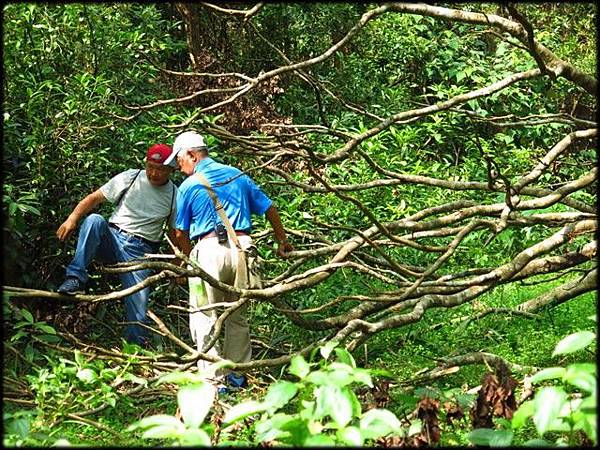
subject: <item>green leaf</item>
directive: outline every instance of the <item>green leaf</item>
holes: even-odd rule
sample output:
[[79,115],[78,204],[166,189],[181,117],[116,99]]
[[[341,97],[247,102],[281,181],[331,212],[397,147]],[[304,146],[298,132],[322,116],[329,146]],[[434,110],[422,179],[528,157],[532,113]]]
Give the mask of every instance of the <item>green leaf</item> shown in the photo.
[[553,379],[558,379],[563,377],[566,372],[566,369],[562,367],[550,367],[552,368],[547,368],[540,371],[533,375],[530,379],[531,383],[537,383],[544,380]]
[[321,370],[315,370],[317,371],[310,372],[306,378],[306,382],[312,383],[318,386],[327,385],[332,383],[330,376],[330,374],[325,372]]
[[408,430],[406,436],[411,436],[415,434],[420,433],[422,429],[422,422],[420,419],[416,419],[411,422]]
[[54,328],[44,323],[39,323],[39,322],[34,324],[35,328],[37,328],[49,334],[56,334],[56,332]]
[[522,428],[525,424],[528,418],[532,416],[534,412],[534,403],[532,399],[521,404],[520,406],[514,414],[511,423],[512,429],[518,429]]
[[172,426],[167,426],[158,425],[149,428],[142,433],[142,438],[147,439],[177,439],[181,436],[184,431],[179,428]]
[[336,443],[334,439],[327,435],[323,434],[319,434],[317,435],[311,435],[306,438],[303,443],[303,446],[324,447],[333,447]]
[[523,445],[526,447],[555,447],[555,445],[543,439],[535,438],[537,439],[533,439],[526,441]]
[[210,437],[204,430],[200,429],[186,429],[184,434],[180,437],[180,444],[184,446],[202,446],[209,447],[212,445]]
[[489,442],[490,447],[506,447],[511,445],[513,437],[513,432],[508,430],[494,430],[494,433]]
[[153,427],[161,426],[164,427],[176,428],[181,431],[185,430],[184,424],[179,420],[173,416],[160,414],[162,415],[155,415],[144,418],[134,423],[127,428],[126,431],[130,431],[143,430]]
[[179,405],[184,422],[188,428],[197,428],[202,424],[212,405],[216,394],[216,388],[211,384],[207,382],[192,384],[181,387],[177,395]]
[[495,430],[486,428],[479,428],[471,431],[467,436],[470,442],[476,445],[489,446],[492,438],[494,434]]
[[84,368],[84,369],[79,370],[76,375],[78,379],[87,383],[92,383],[97,380],[97,376],[95,372],[92,370],[88,368]]
[[594,364],[586,363],[582,363],[576,364],[569,365],[563,378],[564,381],[585,391],[591,393],[595,396],[597,388],[596,368]]
[[299,378],[302,379],[306,377],[310,371],[309,365],[301,355],[297,355],[292,358],[290,366],[288,370],[291,374],[295,375]]
[[328,359],[330,355],[333,350],[337,345],[336,341],[331,341],[325,344],[326,345],[321,346],[319,350],[323,358],[326,360]]
[[357,427],[351,426],[338,430],[337,434],[338,440],[350,446],[359,447],[363,445],[364,440],[360,431]]
[[252,400],[248,400],[250,401],[243,402],[236,405],[227,411],[224,417],[223,422],[227,424],[238,421],[246,417],[268,409],[268,406],[261,402],[259,402]]
[[353,357],[350,353],[349,351],[344,348],[335,347],[334,350],[339,361],[353,368],[356,368],[356,363]]
[[256,441],[261,442],[270,441],[276,439],[280,439],[283,437],[291,436],[289,432],[282,429],[292,422],[300,420],[296,417],[282,413],[278,413],[267,419],[258,421],[255,426],[256,437]]
[[278,409],[287,404],[298,392],[298,386],[294,383],[286,381],[279,381],[269,387],[268,391],[264,399],[264,403],[270,407],[268,408]]
[[535,411],[533,417],[533,421],[540,436],[543,436],[553,422],[558,416],[567,399],[566,393],[562,389],[554,387],[545,387],[535,396],[534,403],[534,407]]
[[596,338],[596,334],[592,332],[588,331],[582,331],[567,336],[564,338],[557,344],[552,356],[563,354],[573,353],[586,347]]
[[364,439],[372,439],[380,437],[393,432],[400,432],[401,424],[395,415],[390,411],[382,409],[371,409],[363,414],[360,420],[359,428]]
[[34,323],[34,319],[32,314],[27,310],[26,309],[22,309],[20,310],[23,317],[29,324],[33,324]]
[[342,391],[339,386],[331,385],[324,385],[314,390],[314,395],[316,400],[316,404],[314,418],[318,420],[328,415],[336,424],[338,428],[346,425],[352,418],[353,404],[347,393]]

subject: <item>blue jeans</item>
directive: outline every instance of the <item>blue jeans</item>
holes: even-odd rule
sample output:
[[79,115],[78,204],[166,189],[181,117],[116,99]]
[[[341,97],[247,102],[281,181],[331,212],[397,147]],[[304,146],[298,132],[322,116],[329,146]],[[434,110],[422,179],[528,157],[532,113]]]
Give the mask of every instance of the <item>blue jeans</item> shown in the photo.
[[[143,257],[145,253],[155,253],[158,249],[159,244],[152,245],[135,236],[110,227],[105,218],[98,214],[90,214],[85,218],[80,227],[76,251],[73,259],[66,270],[67,277],[75,277],[85,284],[88,280],[87,268],[91,261],[95,259],[103,263],[110,264],[129,261]],[[125,297],[126,321],[131,322],[147,322],[146,314],[150,288],[145,288],[135,293]],[[151,274],[151,270],[139,270],[120,274],[121,281],[124,288],[128,288],[144,280]],[[126,327],[124,336],[127,341],[139,344],[146,344],[146,330],[138,325],[131,324]]]

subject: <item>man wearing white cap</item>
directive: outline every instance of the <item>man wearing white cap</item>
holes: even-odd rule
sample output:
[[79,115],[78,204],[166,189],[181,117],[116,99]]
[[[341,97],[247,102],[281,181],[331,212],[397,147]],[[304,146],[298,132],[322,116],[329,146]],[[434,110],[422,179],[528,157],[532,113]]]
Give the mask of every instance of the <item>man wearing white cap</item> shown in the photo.
[[[243,250],[253,245],[250,233],[252,228],[251,214],[265,215],[272,227],[278,246],[278,256],[285,257],[293,248],[287,240],[277,209],[273,203],[250,177],[237,168],[219,163],[208,156],[208,149],[201,135],[193,131],[181,133],[174,141],[172,155],[165,163],[177,164],[182,172],[188,176],[178,189],[175,229],[176,242],[183,252],[199,263],[200,267],[214,277],[225,283],[232,285],[236,283],[238,252],[235,243],[228,234],[205,185],[197,174],[202,174],[218,198]],[[237,363],[250,361],[251,351],[249,328],[246,317],[246,304],[231,314],[224,324],[223,357]],[[190,278],[190,308],[194,309],[209,303],[231,302],[236,300],[235,296],[214,288],[199,278]],[[215,310],[190,313],[190,330],[199,352],[210,339],[210,330],[216,319]],[[244,375],[229,373],[225,379],[231,387],[242,387],[247,384]],[[199,361],[198,366],[202,371],[209,365],[204,361]],[[218,354],[214,347],[209,353]],[[192,249],[192,240],[197,242]]]

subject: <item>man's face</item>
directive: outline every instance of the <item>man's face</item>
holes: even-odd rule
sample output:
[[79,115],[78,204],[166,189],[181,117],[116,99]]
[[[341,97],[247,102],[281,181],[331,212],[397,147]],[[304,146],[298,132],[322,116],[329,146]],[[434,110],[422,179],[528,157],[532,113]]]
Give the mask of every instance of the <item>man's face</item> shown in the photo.
[[147,177],[151,184],[155,186],[160,186],[165,184],[169,179],[169,177],[174,170],[172,167],[166,166],[162,164],[146,161],[146,171]]
[[179,152],[176,158],[179,169],[182,172],[186,175],[189,176],[193,174],[196,163],[198,159],[195,153],[188,150],[189,151]]

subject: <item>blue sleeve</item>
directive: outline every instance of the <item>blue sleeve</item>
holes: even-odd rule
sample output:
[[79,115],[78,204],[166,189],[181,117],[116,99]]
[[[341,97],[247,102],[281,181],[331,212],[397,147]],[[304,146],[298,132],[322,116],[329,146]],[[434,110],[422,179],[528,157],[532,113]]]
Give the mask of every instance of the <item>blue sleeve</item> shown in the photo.
[[244,177],[246,180],[246,184],[248,195],[248,200],[251,213],[257,215],[264,215],[273,203],[271,199],[256,185],[250,177],[246,175]]
[[189,200],[189,196],[185,196],[186,190],[183,184],[178,189],[176,205],[177,203],[177,210],[175,224],[175,228],[181,230],[185,231],[189,231],[190,227],[191,219],[191,213]]

